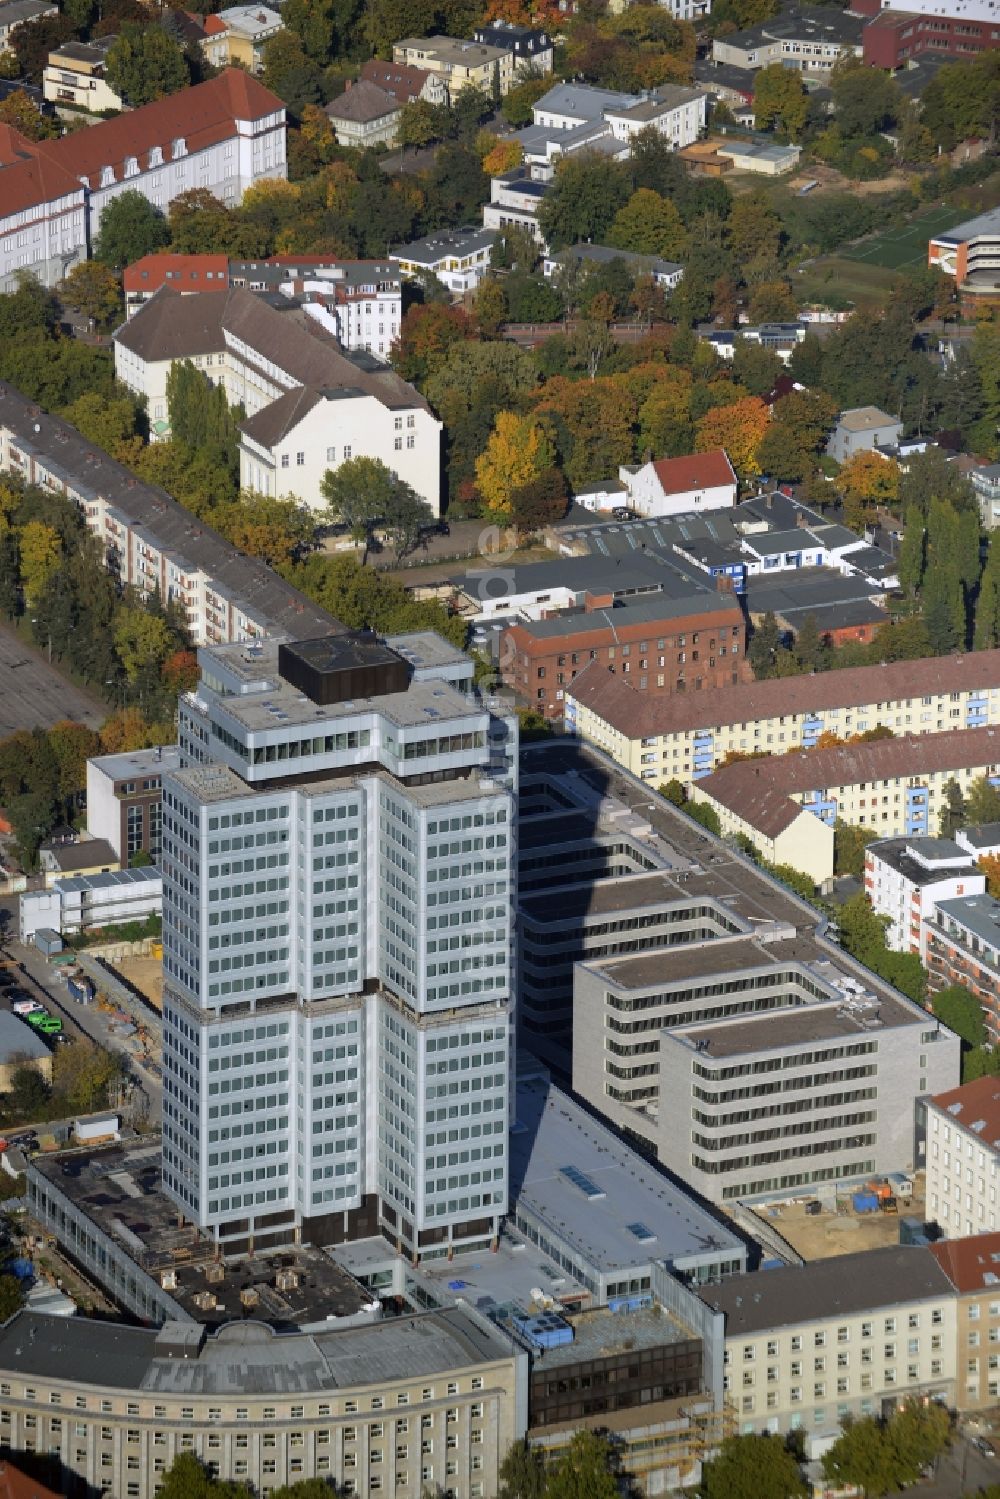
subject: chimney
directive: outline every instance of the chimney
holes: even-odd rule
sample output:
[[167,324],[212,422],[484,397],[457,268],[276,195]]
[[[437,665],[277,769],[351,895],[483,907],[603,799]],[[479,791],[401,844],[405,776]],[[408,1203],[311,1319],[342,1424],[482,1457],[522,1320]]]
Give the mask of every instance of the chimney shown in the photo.
[[809,524],[807,517],[802,512],[798,512],[796,516],[796,526],[802,528],[807,528]]

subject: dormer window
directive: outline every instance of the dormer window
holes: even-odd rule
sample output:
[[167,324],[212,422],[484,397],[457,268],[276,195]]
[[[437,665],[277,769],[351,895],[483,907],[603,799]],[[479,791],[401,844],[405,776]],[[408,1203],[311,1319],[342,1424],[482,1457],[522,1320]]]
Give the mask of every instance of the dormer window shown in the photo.
[[137,158],[133,156],[126,157],[125,168],[125,177],[138,175],[139,169]]
[[172,143],[172,156],[175,160],[178,158],[186,155],[186,140],[182,137],[178,137]]
[[109,166],[105,166],[101,169],[100,186],[105,187],[112,186],[115,181],[115,176],[113,167]]
[[163,158],[162,147],[155,146],[150,149],[149,156],[149,164],[150,168],[161,166],[163,163]]

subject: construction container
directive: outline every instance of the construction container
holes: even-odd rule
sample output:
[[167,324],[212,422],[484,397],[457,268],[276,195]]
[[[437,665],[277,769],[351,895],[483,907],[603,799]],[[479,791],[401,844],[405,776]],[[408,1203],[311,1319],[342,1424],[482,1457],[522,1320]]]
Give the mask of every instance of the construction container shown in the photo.
[[893,1195],[902,1202],[911,1200],[913,1193],[913,1180],[903,1173],[890,1173],[888,1179]]
[[34,936],[34,944],[38,951],[47,957],[60,953],[63,948],[63,941],[59,932],[49,928],[38,928]]
[[93,982],[84,975],[67,977],[67,987],[70,997],[82,1004],[92,1004],[96,992]]
[[856,1192],[852,1199],[854,1211],[859,1214],[874,1213],[879,1211],[879,1200],[877,1195],[874,1191]]
[[930,1242],[925,1230],[925,1224],[917,1217],[908,1216],[899,1218],[899,1244],[904,1245],[925,1245]]
[[111,1136],[116,1136],[120,1128],[120,1118],[118,1114],[113,1113],[85,1119],[76,1119],[73,1127],[75,1136],[78,1142],[85,1143]]

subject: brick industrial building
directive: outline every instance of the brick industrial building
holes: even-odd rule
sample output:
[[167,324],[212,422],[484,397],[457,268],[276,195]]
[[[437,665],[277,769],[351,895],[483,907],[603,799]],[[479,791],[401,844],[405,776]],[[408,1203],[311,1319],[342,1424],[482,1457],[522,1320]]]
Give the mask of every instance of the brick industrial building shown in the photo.
[[711,594],[675,599],[661,593],[613,608],[611,596],[596,603],[590,598],[583,612],[563,613],[536,621],[528,620],[512,625],[504,634],[500,658],[503,680],[531,706],[551,719],[562,717],[566,686],[593,661],[601,661],[611,673],[622,674],[639,693],[663,696],[706,688],[723,688],[752,679],[746,658],[746,624],[735,595],[721,591],[715,599]]

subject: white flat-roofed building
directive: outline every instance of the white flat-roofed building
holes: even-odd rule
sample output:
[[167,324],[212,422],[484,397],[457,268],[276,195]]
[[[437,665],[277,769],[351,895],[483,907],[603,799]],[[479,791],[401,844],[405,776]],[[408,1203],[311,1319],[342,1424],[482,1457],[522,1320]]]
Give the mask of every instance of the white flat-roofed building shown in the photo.
[[30,943],[39,929],[49,928],[63,934],[86,932],[99,928],[118,926],[160,914],[162,899],[162,880],[158,869],[151,867],[118,870],[106,873],[57,879],[48,890],[27,892],[20,897],[19,916],[19,933],[22,943]]
[[900,1169],[913,1161],[913,1099],[958,1077],[959,1039],[832,944],[776,924],[771,928],[756,927],[639,955],[577,965],[574,994],[573,1089],[618,1124],[648,1140],[660,1158],[704,1196],[717,1203],[771,1196]]
[[395,247],[390,252],[391,259],[404,277],[415,278],[425,273],[435,275],[454,295],[474,291],[490,268],[492,250],[498,236],[494,229],[477,226],[462,226],[456,229],[443,229],[409,244]]
[[985,875],[978,870],[972,856],[954,840],[918,837],[889,839],[869,844],[865,851],[864,880],[865,890],[877,914],[887,916],[891,922],[886,933],[887,943],[894,951],[916,953],[926,965],[927,959],[928,924],[939,901],[986,891]]

